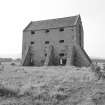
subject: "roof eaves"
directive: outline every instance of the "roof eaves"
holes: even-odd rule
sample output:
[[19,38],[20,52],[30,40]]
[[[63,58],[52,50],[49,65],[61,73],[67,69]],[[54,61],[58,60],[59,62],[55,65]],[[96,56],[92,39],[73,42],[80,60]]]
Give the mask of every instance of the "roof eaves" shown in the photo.
[[[34,31],[37,31],[49,29],[47,28],[42,28],[40,29],[34,29]],[[50,29],[58,29],[63,27],[53,27],[55,28],[48,28]],[[70,26],[65,26],[65,28],[70,27],[75,27],[77,25],[74,25]],[[25,31],[32,31],[30,29],[26,29]]]
[[27,30],[28,30],[29,26],[32,24],[32,20],[24,29],[23,32]]
[[78,20],[80,16],[81,15],[77,15],[76,20],[74,24],[75,25],[76,25]]

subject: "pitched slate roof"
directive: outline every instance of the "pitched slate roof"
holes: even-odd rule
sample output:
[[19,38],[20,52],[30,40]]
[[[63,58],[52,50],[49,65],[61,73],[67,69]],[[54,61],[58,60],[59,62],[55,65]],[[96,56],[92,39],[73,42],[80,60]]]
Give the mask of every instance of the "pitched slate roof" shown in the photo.
[[30,22],[28,26],[24,29],[24,31],[29,30],[38,30],[52,28],[65,27],[72,26],[76,25],[77,21],[80,16],[81,15],[77,15],[75,16],[67,17],[63,18],[51,19],[38,21],[34,21]]

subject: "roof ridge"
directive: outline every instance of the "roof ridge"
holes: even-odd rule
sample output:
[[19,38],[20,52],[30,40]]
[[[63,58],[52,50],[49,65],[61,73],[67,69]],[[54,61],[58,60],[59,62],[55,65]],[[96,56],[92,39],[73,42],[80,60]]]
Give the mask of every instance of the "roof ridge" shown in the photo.
[[52,28],[61,27],[65,27],[72,26],[76,25],[77,22],[79,17],[80,17],[80,15],[76,15],[74,16],[66,17],[51,19],[36,21],[31,21],[24,30],[24,31],[27,30],[38,30]]
[[55,18],[45,19],[40,20],[36,21],[31,21],[32,23],[35,22],[47,21],[54,20],[64,19],[68,18],[77,17],[81,15],[76,15],[74,16],[62,17]]

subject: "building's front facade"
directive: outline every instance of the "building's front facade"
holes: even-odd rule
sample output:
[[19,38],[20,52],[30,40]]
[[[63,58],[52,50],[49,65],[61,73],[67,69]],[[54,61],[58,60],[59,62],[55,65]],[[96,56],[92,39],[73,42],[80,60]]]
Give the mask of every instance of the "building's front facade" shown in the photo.
[[84,44],[83,39],[83,29],[81,19],[79,15],[77,16],[75,16],[63,18],[46,20],[34,22],[32,22],[24,29],[23,34],[23,39],[22,58],[22,64],[25,66],[33,65],[34,66],[45,66],[43,65],[52,66],[65,65],[84,66],[88,66],[92,63],[91,62],[89,58],[83,49]]

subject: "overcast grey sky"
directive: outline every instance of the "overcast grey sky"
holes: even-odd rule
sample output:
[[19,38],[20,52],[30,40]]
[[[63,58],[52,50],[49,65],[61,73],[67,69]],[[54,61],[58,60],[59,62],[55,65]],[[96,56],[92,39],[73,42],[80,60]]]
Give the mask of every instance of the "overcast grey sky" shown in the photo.
[[46,19],[58,18],[71,16],[75,15],[80,14],[82,19],[84,31],[84,39],[85,49],[89,56],[92,57],[105,58],[105,0],[0,0],[0,57],[12,57],[16,58],[17,57],[21,57],[22,45],[22,31],[30,21],[34,21]]

